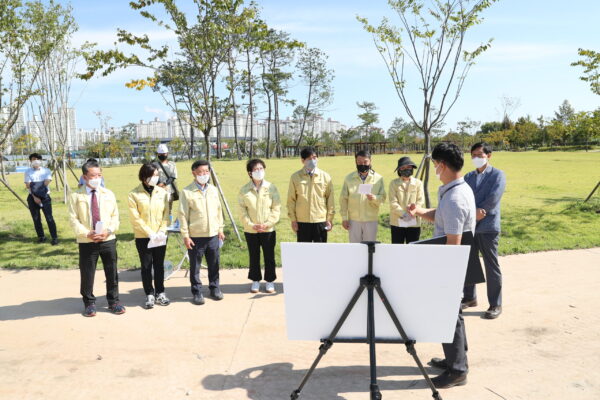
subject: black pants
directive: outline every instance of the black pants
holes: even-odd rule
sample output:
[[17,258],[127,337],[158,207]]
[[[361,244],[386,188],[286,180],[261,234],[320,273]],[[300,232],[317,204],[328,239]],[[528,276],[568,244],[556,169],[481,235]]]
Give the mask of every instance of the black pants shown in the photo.
[[200,279],[200,268],[202,257],[205,255],[208,269],[209,287],[210,289],[219,287],[219,273],[220,253],[218,236],[211,237],[206,237],[192,238],[194,245],[191,250],[188,251],[190,266],[190,276],[191,290],[193,294],[200,294],[202,286]]
[[459,310],[458,318],[456,323],[454,335],[452,343],[443,343],[442,345],[446,361],[450,372],[457,374],[464,374],[468,372],[467,348],[468,350],[464,321],[462,311]]
[[401,227],[391,226],[391,240],[392,244],[403,244],[418,241],[420,237],[421,229],[420,227]]
[[97,263],[99,257],[101,258],[105,274],[106,282],[107,299],[109,306],[115,304],[119,301],[116,238],[109,241],[97,243],[79,243],[79,264],[81,280],[80,292],[83,298],[84,305],[87,306],[95,303],[96,298],[93,293],[94,281]]
[[42,210],[44,214],[48,227],[50,234],[53,239],[57,239],[57,231],[55,222],[52,214],[52,210],[51,197],[47,195],[42,201],[42,207],[35,202],[31,193],[27,198],[29,208],[34,224],[34,225],[38,238],[44,238],[45,235],[41,220],[41,215],[40,210]]
[[253,281],[261,281],[262,277],[260,265],[260,251],[262,247],[265,269],[264,279],[268,282],[272,282],[276,279],[275,264],[276,231],[271,232],[255,233],[245,233],[249,254],[249,269],[248,278]]
[[[482,256],[484,260],[488,301],[490,306],[502,306],[502,275],[498,260],[498,251],[499,233],[476,233],[474,237],[474,241],[473,245]],[[469,300],[477,298],[476,293],[475,285],[465,285],[464,290],[464,298]]]
[[328,231],[324,228],[326,227],[326,222],[312,223],[302,223],[298,222],[298,226],[297,239],[298,242],[318,242],[327,243],[327,235]]
[[150,238],[136,238],[135,241],[141,265],[141,274],[144,291],[146,295],[154,295],[155,291],[152,282],[152,272],[154,272],[154,285],[156,289],[156,293],[162,293],[165,291],[164,286],[164,261],[166,250],[166,246],[147,248]]

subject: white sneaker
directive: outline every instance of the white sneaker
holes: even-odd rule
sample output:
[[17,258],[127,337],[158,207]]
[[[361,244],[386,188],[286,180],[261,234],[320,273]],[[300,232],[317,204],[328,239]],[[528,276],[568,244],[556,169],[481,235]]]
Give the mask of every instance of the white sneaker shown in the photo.
[[274,293],[276,292],[274,284],[274,282],[266,282],[265,292],[266,291],[268,293]]
[[258,293],[260,288],[260,282],[258,281],[253,281],[251,285],[250,293]]
[[147,295],[147,298],[145,303],[145,307],[148,309],[150,309],[154,307],[155,301],[155,297],[152,295]]
[[156,300],[159,305],[164,306],[168,306],[170,303],[170,301],[166,296],[164,292],[160,293],[159,293]]

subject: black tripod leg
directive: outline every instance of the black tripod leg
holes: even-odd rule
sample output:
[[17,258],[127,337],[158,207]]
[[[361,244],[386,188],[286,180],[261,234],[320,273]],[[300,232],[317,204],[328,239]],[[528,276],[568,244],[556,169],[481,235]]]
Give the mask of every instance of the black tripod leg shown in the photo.
[[375,335],[374,308],[373,287],[368,285],[367,291],[368,299],[367,322],[367,340],[369,344],[370,362],[370,400],[380,400],[382,397],[377,381],[376,360]]
[[405,343],[408,352],[413,358],[425,380],[432,392],[432,397],[437,400],[442,400],[441,396],[434,385],[422,364],[417,354],[414,340],[409,340],[400,322],[390,304],[383,290],[380,286],[376,286],[376,289],[381,300]]
[[348,316],[357,302],[365,288],[362,284],[356,291],[349,303],[327,339],[325,339],[319,348],[319,353],[311,366],[303,378],[298,388],[292,392],[290,398],[293,400],[298,399],[301,391],[314,371],[321,359],[333,344],[333,341]]

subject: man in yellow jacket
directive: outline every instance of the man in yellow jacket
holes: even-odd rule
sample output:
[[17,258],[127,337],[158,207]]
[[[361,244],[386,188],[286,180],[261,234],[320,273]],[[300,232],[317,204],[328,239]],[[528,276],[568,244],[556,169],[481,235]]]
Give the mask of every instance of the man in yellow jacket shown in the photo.
[[119,226],[119,216],[117,203],[113,192],[100,186],[102,179],[102,171],[97,161],[88,161],[82,166],[83,178],[87,184],[70,195],[69,202],[69,214],[70,224],[75,233],[76,239],[79,245],[79,264],[81,279],[81,285],[80,290],[85,307],[84,316],[91,317],[96,316],[95,297],[93,293],[93,288],[97,262],[100,256],[103,264],[106,279],[107,299],[110,310],[117,315],[125,313],[125,307],[119,304],[117,258],[115,233]]
[[301,160],[303,164],[303,168],[296,172],[291,177],[288,192],[287,208],[292,228],[297,235],[298,242],[327,242],[327,232],[332,229],[335,212],[333,186],[330,175],[317,167],[318,157],[316,150],[311,147],[305,147],[301,152]]
[[204,299],[201,291],[202,287],[199,273],[202,256],[206,256],[208,272],[210,295],[214,300],[223,300],[223,295],[219,286],[219,275],[220,247],[225,237],[223,231],[224,225],[221,205],[217,188],[209,183],[210,177],[210,167],[207,160],[197,160],[192,165],[192,174],[195,181],[182,190],[179,197],[180,205],[179,211],[180,231],[188,251],[190,264],[190,280],[194,303],[198,305],[204,304]]
[[356,153],[355,158],[357,171],[353,172],[346,176],[342,189],[340,199],[340,212],[343,220],[342,224],[344,228],[349,231],[349,239],[350,243],[359,243],[363,241],[375,241],[377,236],[379,209],[386,197],[383,177],[371,169],[371,154],[367,151],[362,150]]

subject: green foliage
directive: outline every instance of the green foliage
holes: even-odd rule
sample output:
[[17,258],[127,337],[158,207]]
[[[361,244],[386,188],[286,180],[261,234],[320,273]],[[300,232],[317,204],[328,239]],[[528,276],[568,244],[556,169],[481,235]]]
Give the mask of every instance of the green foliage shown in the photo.
[[579,56],[583,58],[578,61],[572,63],[571,66],[580,66],[584,68],[584,75],[579,78],[583,81],[589,82],[591,91],[600,96],[600,52],[580,48],[578,51]]

